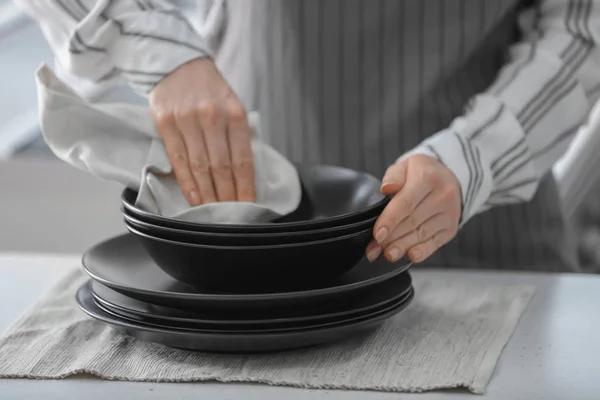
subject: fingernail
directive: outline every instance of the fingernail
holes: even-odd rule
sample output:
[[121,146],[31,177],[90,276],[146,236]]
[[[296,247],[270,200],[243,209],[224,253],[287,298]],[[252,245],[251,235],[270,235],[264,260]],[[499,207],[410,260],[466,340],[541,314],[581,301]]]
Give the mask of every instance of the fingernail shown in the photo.
[[376,246],[367,252],[367,257],[370,263],[376,260],[381,254],[382,249],[378,246]]
[[393,247],[388,253],[391,260],[393,262],[397,261],[400,257],[401,256],[401,252],[400,249]]
[[416,249],[415,249],[411,251],[411,254],[414,261],[416,261],[420,259],[422,254],[420,250]]
[[191,190],[189,193],[189,195],[191,199],[195,206],[196,205],[200,203],[200,198],[198,192],[195,190]]
[[383,182],[380,188],[380,191],[383,192],[390,191],[390,190],[394,191],[399,189],[399,183],[395,181],[386,181],[384,182]]
[[400,183],[398,181],[394,179],[387,178],[385,179],[384,179],[381,185],[382,188],[387,185],[398,184]]
[[375,238],[378,244],[380,244],[385,240],[388,235],[389,230],[385,227],[381,227],[376,233]]

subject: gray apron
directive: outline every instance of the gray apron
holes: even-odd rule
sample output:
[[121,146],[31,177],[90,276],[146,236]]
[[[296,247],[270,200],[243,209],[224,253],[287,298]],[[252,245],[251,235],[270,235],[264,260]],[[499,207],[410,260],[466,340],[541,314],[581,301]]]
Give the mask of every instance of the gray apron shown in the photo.
[[[522,1],[510,0],[229,0],[222,3],[227,23],[213,36],[219,40],[216,46],[218,64],[247,107],[260,111],[267,140],[293,161],[340,165],[369,172],[379,177],[402,154],[445,127],[462,112],[469,98],[489,87],[504,63],[508,47],[519,39],[517,20]],[[578,271],[575,248],[570,241],[555,182],[550,172],[542,181],[536,196],[526,204],[497,207],[475,217],[462,228],[457,237],[424,263],[431,266],[557,271]]]

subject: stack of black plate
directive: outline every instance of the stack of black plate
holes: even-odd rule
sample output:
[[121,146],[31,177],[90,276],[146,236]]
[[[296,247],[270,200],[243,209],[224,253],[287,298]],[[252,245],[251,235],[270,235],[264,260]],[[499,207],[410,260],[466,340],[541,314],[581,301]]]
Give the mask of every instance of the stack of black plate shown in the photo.
[[281,350],[309,346],[337,340],[373,329],[407,306],[414,295],[406,258],[392,264],[383,258],[371,264],[363,257],[366,246],[371,239],[373,224],[389,200],[379,193],[380,182],[371,176],[342,168],[325,166],[298,168],[303,190],[302,202],[296,211],[276,223],[248,225],[197,224],[161,217],[134,207],[136,193],[128,189],[123,194],[123,213],[129,234],[116,237],[92,247],[83,257],[84,270],[93,278],[77,292],[79,306],[91,316],[137,338],[185,349],[222,352],[257,352]]

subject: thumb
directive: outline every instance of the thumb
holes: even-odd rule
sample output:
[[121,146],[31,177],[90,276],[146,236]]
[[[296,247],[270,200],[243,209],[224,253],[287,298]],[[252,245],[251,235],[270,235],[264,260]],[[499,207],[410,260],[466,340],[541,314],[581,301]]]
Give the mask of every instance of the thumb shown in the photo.
[[390,196],[396,194],[404,185],[406,181],[407,165],[407,161],[408,160],[404,159],[389,167],[384,175],[380,191],[383,195]]

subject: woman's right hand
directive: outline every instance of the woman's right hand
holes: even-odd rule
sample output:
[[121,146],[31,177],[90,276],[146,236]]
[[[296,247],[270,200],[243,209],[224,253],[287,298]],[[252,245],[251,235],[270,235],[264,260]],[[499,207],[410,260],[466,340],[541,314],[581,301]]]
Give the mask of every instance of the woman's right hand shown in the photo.
[[253,158],[251,147],[251,133],[247,120],[246,110],[218,70],[211,58],[198,58],[180,66],[156,85],[149,97],[151,110],[157,129],[165,144],[172,167],[186,199],[192,206],[219,201],[256,201]]

